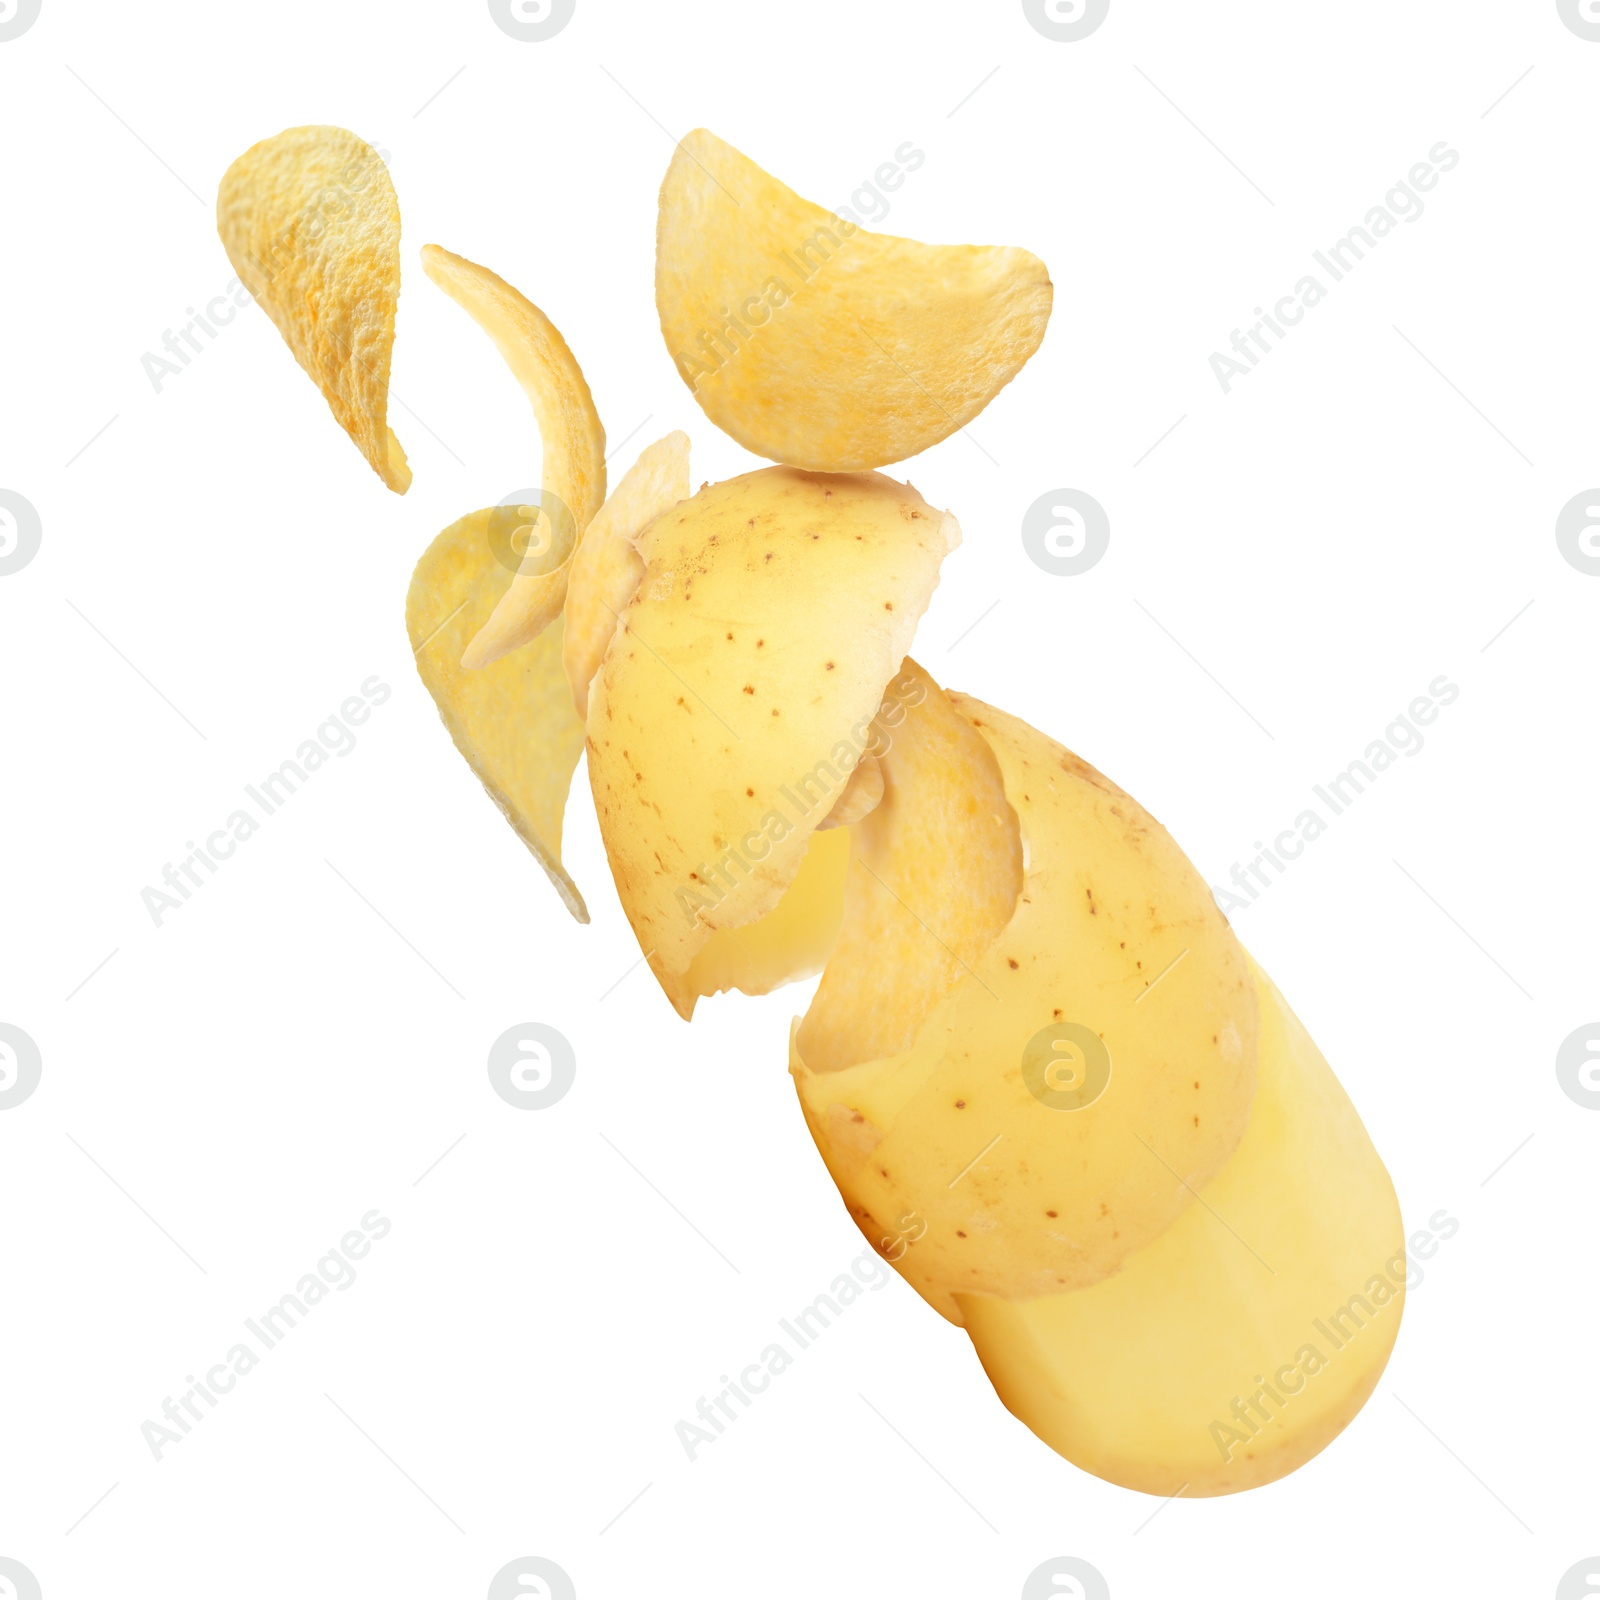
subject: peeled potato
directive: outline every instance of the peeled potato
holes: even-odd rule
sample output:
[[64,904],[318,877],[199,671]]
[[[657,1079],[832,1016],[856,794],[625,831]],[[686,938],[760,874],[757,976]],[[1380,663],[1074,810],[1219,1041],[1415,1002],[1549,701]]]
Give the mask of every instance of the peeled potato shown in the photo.
[[954,519],[928,506],[912,489],[879,475],[831,476],[770,467],[705,489],[654,522],[638,543],[646,569],[590,690],[588,774],[619,897],[657,978],[682,1015],[691,1016],[698,991],[688,968],[715,930],[752,924],[773,910],[798,871],[813,831],[834,804],[870,741],[880,701],[935,587],[940,563],[960,537]]
[[1044,263],[1022,248],[930,245],[868,231],[802,198],[731,146],[700,128],[681,141],[661,186],[657,233],[656,300],[663,336],[678,371],[709,418],[747,448],[772,460],[813,470],[850,471],[880,467],[920,453],[971,421],[1018,372],[1042,341],[1053,297]]
[[451,738],[508,822],[543,867],[577,921],[588,922],[588,909],[560,858],[563,816],[571,779],[583,747],[583,725],[573,707],[562,659],[562,633],[558,626],[480,671],[459,665],[466,643],[479,631],[510,585],[510,573],[495,553],[497,519],[509,520],[513,508],[491,507],[465,516],[439,534],[416,565],[407,598],[407,629],[419,673],[435,701]]
[[218,188],[217,223],[222,243],[241,282],[271,318],[301,366],[317,384],[334,415],[388,488],[404,494],[412,479],[404,453],[386,418],[399,279],[399,206],[386,166],[373,148],[348,130],[327,125],[291,128],[252,147],[229,167]]
[[553,496],[553,506],[543,506],[553,547],[530,552],[505,593],[463,653],[462,664],[469,669],[483,668],[538,636],[560,614],[565,599],[569,566],[577,542],[605,499],[604,432],[583,373],[561,334],[539,308],[491,271],[435,245],[427,245],[421,259],[430,278],[468,312],[492,340],[533,405],[542,443],[542,495]]
[[956,1296],[965,1326],[1002,1401],[1053,1449],[1101,1478],[1154,1495],[1217,1496],[1283,1477],[1324,1448],[1358,1412],[1381,1376],[1399,1331],[1407,1270],[1402,1220],[1392,1184],[1356,1112],[1316,1046],[1269,980],[1249,964],[1260,1006],[1259,1084],[1245,1135],[1224,1168],[1170,1228],[1124,1261],[1118,1273],[1089,1288],[1022,1302],[973,1293]]

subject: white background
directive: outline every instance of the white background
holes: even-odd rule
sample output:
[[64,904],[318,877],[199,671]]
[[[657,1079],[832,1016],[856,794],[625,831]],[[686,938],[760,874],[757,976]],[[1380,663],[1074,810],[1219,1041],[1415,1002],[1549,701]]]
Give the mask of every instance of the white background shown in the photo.
[[[38,507],[43,549],[0,587],[4,824],[0,1012],[43,1052],[39,1091],[0,1118],[0,1550],[66,1596],[482,1595],[502,1564],[529,1553],[561,1563],[582,1595],[1014,1595],[1047,1557],[1077,1555],[1126,1596],[1551,1595],[1571,1564],[1597,1553],[1594,1200],[1600,1117],[1560,1092],[1555,1049],[1596,1014],[1595,626],[1600,586],[1558,553],[1557,511],[1598,480],[1594,181],[1600,48],[1565,27],[1554,4],[1114,5],[1089,40],[1048,42],[1016,5],[583,1],[551,42],[514,42],[480,4],[44,5],[36,25],[0,48],[0,482]],[[1029,718],[1138,794],[1216,884],[1443,673],[1462,691],[1426,736],[1234,923],[1325,1049],[1391,1169],[1411,1228],[1445,1207],[1461,1229],[1426,1268],[1385,1381],[1347,1433],[1289,1480],[1226,1500],[1159,1502],[1099,1482],[1058,1459],[998,1405],[966,1341],[897,1281],[863,1299],[693,1464],[672,1430],[863,1249],[805,1132],[785,1068],[785,1032],[805,993],[709,1002],[686,1028],[653,988],[615,899],[580,770],[565,853],[595,918],[580,930],[454,752],[410,661],[402,610],[410,567],[440,526],[539,478],[530,410],[485,338],[423,278],[417,251],[433,240],[497,269],[553,316],[586,369],[621,467],[669,427],[691,432],[696,484],[757,465],[701,416],[662,347],[652,301],[654,199],[674,138],[705,124],[812,198],[837,205],[906,139],[925,152],[882,226],[926,240],[1020,243],[1046,258],[1057,298],[1044,348],[971,429],[900,470],[966,529],[916,644],[934,675]],[[232,277],[212,222],[218,177],[256,139],[307,121],[345,124],[388,151],[405,227],[392,419],[416,473],[404,499],[382,489],[262,314],[248,308],[157,394],[140,360]],[[158,1465],[139,1429],[373,1207],[394,1223],[350,1290],[328,1300]],[[374,673],[394,694],[329,765],[158,930],[139,894]],[[1207,360],[1444,139],[1461,162],[1259,369],[1224,396]],[[579,1054],[576,1088],[547,1112],[514,1111],[489,1089],[488,1044],[525,1019],[559,1027]],[[1024,509],[1059,486],[1094,494],[1111,516],[1110,553],[1084,577],[1047,578],[1021,548]]]

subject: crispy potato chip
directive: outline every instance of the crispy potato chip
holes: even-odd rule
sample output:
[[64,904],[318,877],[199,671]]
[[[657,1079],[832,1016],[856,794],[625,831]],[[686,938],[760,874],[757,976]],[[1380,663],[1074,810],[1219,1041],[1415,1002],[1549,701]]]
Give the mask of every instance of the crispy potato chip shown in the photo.
[[929,506],[909,487],[877,474],[824,475],[773,466],[705,489],[656,520],[638,542],[646,570],[590,689],[587,768],[619,898],[664,990],[683,1016],[691,1016],[701,984],[687,975],[695,957],[717,930],[745,928],[772,912],[798,873],[813,831],[832,808],[868,743],[880,702],[937,583],[939,564],[961,536],[954,518]]
[[795,1042],[813,1072],[833,1071],[903,1050],[912,1043],[930,1010],[977,962],[1012,916],[1024,878],[1021,833],[992,750],[924,671],[908,658],[885,701],[901,713],[881,712],[876,760],[881,772],[881,803],[850,827],[851,861],[841,935]]
[[815,470],[844,471],[880,467],[921,452],[972,420],[1038,349],[1051,310],[1052,288],[1044,263],[1026,250],[1008,247],[934,246],[866,230],[804,199],[703,128],[690,133],[678,147],[661,187],[657,235],[656,300],[663,336],[680,374],[709,418],[748,449],[776,461]]
[[690,494],[688,435],[676,430],[647,448],[617,486],[581,537],[570,565],[564,617],[563,658],[578,714],[586,718],[590,684],[616,631],[621,612],[633,595],[645,568],[635,543],[651,523]]
[[834,807],[819,825],[819,831],[851,826],[870,814],[881,802],[884,792],[883,768],[876,757],[868,756],[858,763]]
[[273,321],[302,368],[316,381],[332,412],[388,488],[403,494],[412,482],[405,455],[386,419],[399,278],[399,205],[384,162],[372,147],[347,130],[326,125],[291,128],[252,147],[229,167],[218,188],[217,225],[224,248],[240,280]]
[[493,550],[496,520],[508,517],[512,508],[494,507],[468,514],[439,534],[416,565],[407,598],[407,629],[420,673],[455,744],[513,828],[550,877],[575,919],[587,923],[586,903],[560,861],[563,814],[571,779],[583,746],[583,727],[573,708],[561,657],[561,630],[558,626],[483,670],[467,670],[458,664],[467,641],[481,628],[509,586],[509,573]]
[[[421,252],[427,276],[470,314],[496,346],[533,406],[542,444],[542,493],[568,514],[573,548],[605,499],[604,432],[583,373],[561,334],[539,309],[491,271],[433,244]],[[570,547],[555,567],[536,559],[525,562],[492,614],[471,641],[461,660],[465,667],[479,670],[538,636],[561,611],[567,588]]]

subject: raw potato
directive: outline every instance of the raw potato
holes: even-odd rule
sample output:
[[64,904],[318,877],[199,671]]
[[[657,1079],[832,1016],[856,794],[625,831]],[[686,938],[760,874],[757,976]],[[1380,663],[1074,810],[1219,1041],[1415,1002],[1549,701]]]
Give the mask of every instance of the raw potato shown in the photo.
[[219,185],[216,225],[239,280],[271,318],[301,366],[317,384],[334,415],[388,488],[403,494],[412,482],[404,452],[386,421],[399,275],[400,212],[386,166],[373,147],[343,128],[308,125],[287,130],[252,147],[229,167]]
[[[664,993],[686,1020],[700,998],[734,987],[754,995],[822,970],[809,1010],[790,1030],[790,1068],[808,1127],[854,1221],[916,1291],[968,1334],[1003,1403],[1061,1456],[1110,1481],[1157,1496],[1228,1494],[1292,1472],[1337,1436],[1375,1387],[1399,1330],[1407,1265],[1394,1189],[1348,1098],[1282,997],[1245,954],[1200,876],[1157,821],[1093,767],[1022,721],[939,685],[905,653],[961,530],[909,487],[875,473],[805,470],[886,462],[933,443],[978,411],[1038,345],[1050,305],[1043,267],[1023,251],[940,249],[850,231],[808,272],[794,266],[795,232],[840,226],[703,131],[681,145],[661,194],[657,299],[672,348],[714,315],[759,321],[702,371],[679,361],[707,413],[752,448],[791,461],[688,494],[688,440],[674,433],[646,450],[603,508],[603,436],[571,354],[538,312],[490,274],[436,251],[429,268],[494,334],[539,409],[547,466],[575,499],[570,537],[539,573],[509,579],[489,548],[493,510],[446,529],[417,567],[407,613],[419,665],[457,744],[582,918],[582,904],[559,862],[561,815],[582,729],[601,834],[623,908]],[[800,280],[758,320],[736,296],[768,297],[778,260]]]
[[[1234,1152],[1244,1131],[1254,1091],[1256,1007],[1243,953],[1205,884],[1157,821],[1095,770],[1022,722],[959,694],[946,696],[922,674],[930,694],[907,723],[955,723],[983,749],[994,779],[950,781],[917,752],[925,738],[898,737],[885,757],[886,796],[853,849],[871,869],[856,878],[865,915],[846,927],[790,1052],[808,1125],[851,1213],[875,1245],[910,1211],[927,1223],[925,1235],[895,1265],[943,1315],[962,1320],[952,1296],[968,1289],[1019,1300],[1096,1283],[1171,1225]],[[1110,1052],[1110,1085],[1082,1111],[1058,1111],[1042,1103],[1023,1076],[1024,1053],[1035,1034],[1060,1022],[1087,1028]],[[959,810],[976,793],[984,810],[1012,807],[1027,865],[1019,889],[1005,853],[975,851],[961,829]],[[956,920],[983,906],[1015,905],[980,950]],[[890,1016],[900,1038],[882,1039]],[[929,989],[930,967],[946,987]]]
[[548,515],[540,521],[552,527],[551,549],[529,554],[503,597],[463,654],[462,666],[481,669],[540,635],[562,612],[572,552],[606,497],[605,435],[584,376],[563,337],[540,309],[491,271],[432,244],[421,253],[427,275],[469,313],[491,339],[533,405],[542,445],[541,494],[552,495],[568,515]]
[[639,538],[656,518],[690,495],[688,435],[676,430],[645,449],[582,535],[570,565],[564,615],[563,661],[579,717],[587,717],[589,686],[619,625],[621,611],[634,594],[645,567],[636,547]]
[[870,739],[873,718],[937,582],[939,564],[960,538],[955,519],[926,505],[913,489],[876,474],[833,476],[770,467],[704,490],[652,524],[638,544],[647,568],[590,690],[587,766],[606,848],[622,905],[661,985],[682,1015],[691,1016],[698,990],[687,974],[696,955],[717,929],[744,927],[771,912],[798,871],[812,831],[833,806]]
[[465,516],[439,534],[416,565],[407,599],[407,630],[418,669],[456,746],[511,825],[548,874],[576,921],[588,923],[587,906],[560,860],[563,814],[571,780],[583,747],[583,726],[573,707],[562,659],[562,632],[559,626],[480,671],[459,665],[464,646],[482,626],[510,584],[510,574],[495,555],[490,538],[494,518],[509,520],[512,508],[492,507]]
[[701,128],[681,141],[661,186],[657,233],[656,300],[663,336],[677,369],[710,419],[745,447],[769,459],[813,470],[848,471],[880,467],[917,454],[969,423],[1019,371],[1042,341],[1054,292],[1043,262],[1026,250],[1008,247],[931,245],[866,231],[798,195],[725,142]]
[[1154,1495],[1216,1495],[1250,1488],[1286,1475],[1324,1448],[1358,1412],[1382,1375],[1400,1326],[1407,1272],[1402,1219],[1391,1182],[1355,1110],[1315,1045],[1274,986],[1250,963],[1260,1007],[1259,1084],[1249,1126],[1230,1162],[1170,1228],[1094,1287],[1022,1303],[975,1294],[957,1296],[967,1330],[1003,1402],[1054,1450],[1104,1479]]

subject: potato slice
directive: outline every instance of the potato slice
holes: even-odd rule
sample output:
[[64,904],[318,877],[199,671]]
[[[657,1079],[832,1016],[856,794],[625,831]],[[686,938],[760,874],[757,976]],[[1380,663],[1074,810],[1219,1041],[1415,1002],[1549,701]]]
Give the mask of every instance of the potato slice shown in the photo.
[[564,619],[563,660],[579,717],[587,717],[589,686],[616,631],[622,610],[633,595],[645,568],[636,541],[656,518],[690,495],[688,435],[677,430],[648,447],[622,479],[583,534],[570,564]]
[[758,455],[811,470],[845,471],[879,467],[917,454],[970,422],[1019,371],[1044,338],[1053,292],[1044,263],[1023,248],[931,245],[867,231],[800,197],[731,146],[701,128],[681,141],[661,187],[657,233],[656,300],[663,336],[679,373],[711,421]]
[[928,506],[911,488],[876,474],[837,476],[768,468],[703,490],[654,522],[638,543],[646,570],[590,689],[587,768],[620,901],[663,988],[683,1016],[691,1016],[700,985],[687,976],[692,961],[717,929],[746,927],[773,911],[798,871],[816,827],[831,810],[868,745],[881,699],[936,584],[939,564],[960,537],[954,519]]
[[469,514],[441,532],[416,564],[407,598],[407,628],[420,676],[433,697],[453,741],[515,831],[543,867],[577,921],[588,923],[587,906],[560,860],[563,815],[571,779],[583,746],[583,726],[573,707],[562,660],[561,628],[555,627],[480,671],[459,665],[465,645],[485,623],[511,583],[510,573],[495,553],[499,525],[514,519],[516,508],[492,507]]
[[556,510],[546,507],[562,541],[552,562],[547,551],[525,560],[507,591],[461,657],[463,667],[481,669],[538,636],[562,610],[573,549],[605,499],[604,432],[583,373],[561,334],[539,309],[493,272],[433,244],[423,248],[422,263],[431,280],[467,311],[491,339],[533,405],[542,444],[541,495],[554,497]]
[[[1132,798],[1043,733],[974,699],[951,693],[948,704],[991,749],[1020,830],[1026,865],[1014,913],[979,955],[971,954],[1010,893],[1011,866],[1003,852],[950,848],[977,819],[962,818],[961,778],[896,745],[887,758],[886,800],[867,822],[904,833],[875,849],[910,908],[970,965],[940,997],[939,944],[880,927],[872,939],[853,938],[848,920],[791,1049],[791,1065],[809,1126],[852,1215],[875,1244],[911,1212],[927,1226],[896,1267],[944,1315],[959,1322],[957,1292],[1021,1301],[1098,1283],[1171,1225],[1239,1146],[1255,1091],[1257,1008],[1244,953],[1202,879],[1162,827]],[[1063,1023],[1105,1047],[1104,1069],[1079,1109],[1028,1068],[1040,1034]],[[905,995],[927,1013],[907,1045],[885,1021],[910,1022]],[[929,795],[895,797],[896,761],[921,785]],[[853,1033],[838,1027],[840,990],[853,998]],[[986,811],[994,806],[992,788],[970,777],[971,795]],[[854,1063],[819,1072],[809,1056],[813,1038],[823,1065]]]
[[345,129],[329,126],[294,127],[255,145],[229,167],[218,186],[217,225],[224,248],[242,284],[268,314],[303,369],[316,382],[334,415],[388,488],[403,494],[412,482],[405,455],[386,419],[399,278],[399,206],[386,166],[373,147]]

